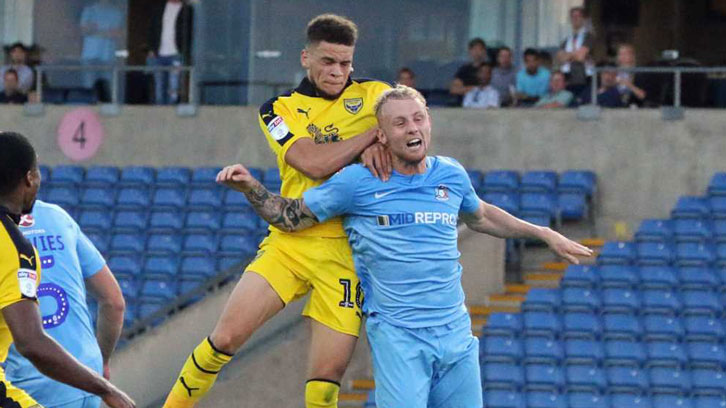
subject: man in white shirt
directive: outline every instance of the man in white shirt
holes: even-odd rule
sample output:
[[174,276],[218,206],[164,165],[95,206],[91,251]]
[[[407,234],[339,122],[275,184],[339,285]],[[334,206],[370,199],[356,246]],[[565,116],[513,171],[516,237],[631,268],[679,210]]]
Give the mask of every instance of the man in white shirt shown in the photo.
[[[167,0],[164,5],[153,11],[148,40],[149,50],[147,65],[164,66],[179,66],[191,63],[191,43],[193,12],[191,6],[182,0]],[[171,104],[179,102],[179,87],[180,75],[179,71],[174,70],[154,72],[155,92],[155,103],[160,104]]]
[[22,93],[29,93],[34,82],[34,72],[27,64],[27,54],[28,50],[22,43],[18,42],[9,46],[7,49],[10,59],[9,64],[0,67],[0,92],[4,90],[4,75],[6,71],[13,70],[16,72],[18,80],[18,90]]
[[479,82],[479,86],[475,87],[466,93],[462,106],[466,108],[476,108],[480,109],[497,108],[500,106],[500,96],[498,91],[491,85],[492,69],[491,64],[485,63],[478,68],[477,73],[477,78]]

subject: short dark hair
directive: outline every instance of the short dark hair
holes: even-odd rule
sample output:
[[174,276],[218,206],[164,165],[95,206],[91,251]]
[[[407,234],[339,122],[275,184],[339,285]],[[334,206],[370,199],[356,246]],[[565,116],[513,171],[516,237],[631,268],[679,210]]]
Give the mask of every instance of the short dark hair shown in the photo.
[[534,56],[538,58],[539,60],[540,56],[540,55],[539,51],[533,48],[527,48],[524,52],[524,57],[530,56]]
[[600,68],[601,68],[611,71],[609,70],[614,70],[617,68],[617,64],[610,60],[602,60],[596,65]]
[[358,30],[356,24],[347,18],[333,14],[322,14],[312,19],[308,24],[306,30],[307,44],[315,44],[323,41],[335,44],[339,44],[349,46],[355,45],[358,35]]
[[575,6],[570,9],[569,13],[570,17],[574,12],[579,12],[583,17],[587,17],[588,16],[585,8],[581,6]]
[[7,50],[10,52],[16,49],[17,48],[19,48],[26,52],[28,52],[29,51],[27,47],[21,42],[16,42],[8,46]]
[[413,78],[415,78],[415,74],[413,70],[407,67],[403,67],[399,69],[398,73],[399,75],[402,73],[407,73]]
[[4,75],[11,74],[15,76],[17,80],[19,78],[16,70],[11,68],[12,69],[7,69],[4,74]]
[[497,54],[502,51],[508,51],[511,55],[512,51],[511,48],[507,46],[502,46],[497,50]]
[[0,196],[4,196],[14,191],[28,172],[36,167],[36,153],[33,147],[26,137],[16,132],[0,132]]
[[471,39],[468,43],[468,49],[470,49],[477,45],[479,45],[483,47],[484,48],[486,48],[486,44],[484,40],[482,38],[478,37]]

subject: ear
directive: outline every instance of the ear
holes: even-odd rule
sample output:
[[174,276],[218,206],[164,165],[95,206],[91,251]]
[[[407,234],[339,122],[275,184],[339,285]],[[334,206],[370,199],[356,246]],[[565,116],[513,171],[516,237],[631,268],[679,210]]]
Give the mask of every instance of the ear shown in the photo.
[[383,129],[378,128],[377,131],[377,135],[376,133],[379,142],[382,144],[387,146],[387,138],[385,134],[382,130]]
[[308,50],[305,48],[301,51],[300,62],[302,67],[306,69],[309,69],[309,64],[308,60],[309,56]]

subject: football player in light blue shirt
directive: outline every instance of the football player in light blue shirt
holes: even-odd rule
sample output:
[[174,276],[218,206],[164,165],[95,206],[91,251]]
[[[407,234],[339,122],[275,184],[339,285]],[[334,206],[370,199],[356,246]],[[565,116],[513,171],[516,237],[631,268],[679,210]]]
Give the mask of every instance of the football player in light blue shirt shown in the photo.
[[[120,288],[102,256],[67,212],[58,206],[37,200],[31,214],[23,217],[19,225],[21,232],[38,250],[43,274],[37,290],[44,330],[82,363],[109,378],[108,362],[122,329],[125,304]],[[28,360],[21,356],[13,345],[6,361],[6,376],[14,384],[26,391],[37,401],[47,408],[96,408],[100,406],[101,398],[50,379],[39,372]],[[87,288],[99,302],[97,335],[95,334],[86,300]]]
[[[477,408],[483,406],[477,340],[472,334],[470,318],[465,307],[457,245],[457,225],[459,218],[471,229],[499,237],[525,237],[543,240],[559,255],[574,263],[578,263],[577,256],[592,256],[592,251],[550,229],[525,222],[478,198],[463,167],[452,158],[426,156],[431,136],[431,122],[423,97],[410,87],[398,86],[382,94],[375,108],[380,127],[379,138],[392,152],[393,174],[388,182],[380,181],[361,165],[349,165],[320,186],[307,191],[301,199],[290,199],[271,194],[240,165],[228,166],[217,177],[218,182],[243,192],[260,216],[277,227],[289,231],[300,230],[336,216],[344,216],[344,227],[348,235],[365,299],[363,309],[367,316],[366,328],[371,347],[376,387],[376,403],[379,408]],[[343,295],[340,308],[361,300],[361,293],[350,288]]]

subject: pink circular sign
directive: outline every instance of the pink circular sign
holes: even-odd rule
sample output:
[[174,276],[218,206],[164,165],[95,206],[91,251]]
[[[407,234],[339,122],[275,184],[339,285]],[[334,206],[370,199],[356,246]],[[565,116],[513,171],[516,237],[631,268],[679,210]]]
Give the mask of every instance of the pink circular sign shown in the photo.
[[58,129],[58,145],[65,156],[74,161],[83,161],[91,158],[96,154],[102,143],[105,135],[104,129],[99,117],[96,112],[88,108],[79,108],[68,112],[61,119]]

